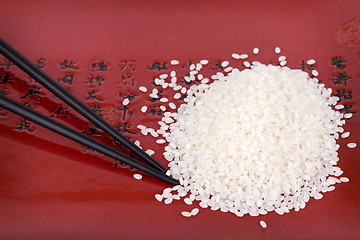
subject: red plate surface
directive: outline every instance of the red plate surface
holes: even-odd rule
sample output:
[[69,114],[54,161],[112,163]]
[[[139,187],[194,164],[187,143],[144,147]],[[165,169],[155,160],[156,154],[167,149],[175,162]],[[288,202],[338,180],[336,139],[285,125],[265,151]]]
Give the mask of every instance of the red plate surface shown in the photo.
[[[335,186],[336,190],[325,194],[322,200],[311,199],[304,210],[280,216],[274,213],[259,217],[237,217],[233,214],[204,209],[195,218],[183,218],[180,213],[193,208],[178,200],[170,205],[156,202],[154,195],[169,185],[148,176],[137,182],[131,175],[136,172],[109,164],[103,156],[55,134],[6,111],[0,110],[0,239],[215,239],[219,240],[248,239],[360,239],[360,205],[359,148],[349,149],[345,146],[350,141],[360,144],[359,139],[360,53],[360,1],[125,1],[1,1],[0,6],[0,36],[32,61],[88,105],[99,111],[112,125],[117,127],[133,140],[140,140],[144,149],[155,149],[155,158],[165,165],[166,161],[162,156],[163,146],[159,146],[151,136],[142,136],[136,126],[142,124],[155,127],[159,118],[159,103],[138,90],[139,86],[154,87],[153,80],[157,75],[175,70],[183,74],[190,61],[195,62],[207,58],[211,63],[204,69],[205,74],[216,73],[218,61],[231,59],[231,53],[249,53],[251,61],[256,60],[266,63],[278,63],[274,48],[279,46],[287,57],[289,67],[309,69],[301,62],[314,58],[320,74],[319,79],[334,90],[346,107],[344,111],[353,112],[355,116],[347,122],[345,129],[353,134],[348,138],[340,140],[340,166],[351,182]],[[23,73],[0,56],[0,90],[6,92],[9,97],[30,105],[37,110],[110,145],[113,141],[100,131],[92,130],[88,122]],[[121,104],[125,95],[132,98],[126,110]],[[266,221],[269,227],[264,231],[259,224],[260,219]],[[143,114],[139,110],[142,105],[149,105],[148,113]],[[178,67],[168,64],[173,58],[181,61]],[[166,88],[163,95],[171,98],[173,92]],[[255,46],[261,50],[257,56],[251,54]],[[240,61],[230,60],[233,65],[242,65]]]

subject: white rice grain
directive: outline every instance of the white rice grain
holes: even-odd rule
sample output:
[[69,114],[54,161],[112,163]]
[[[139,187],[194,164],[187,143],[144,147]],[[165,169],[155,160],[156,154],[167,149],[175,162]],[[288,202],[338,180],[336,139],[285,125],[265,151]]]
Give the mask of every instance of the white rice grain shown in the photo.
[[229,72],[233,70],[233,68],[232,67],[228,67],[224,69],[225,72]]
[[169,105],[170,108],[172,109],[176,109],[176,105],[174,103],[170,102]]
[[142,179],[142,175],[140,174],[134,174],[133,177],[138,180],[141,180]]
[[142,106],[141,108],[141,112],[145,113],[147,111],[148,107],[146,106]]
[[187,205],[192,205],[192,200],[191,202],[190,198],[185,198],[184,201]]
[[181,214],[185,217],[190,217],[193,215],[189,212],[183,211]]
[[155,141],[157,142],[156,143],[160,144],[164,144],[166,142],[165,139],[159,139]]
[[141,130],[141,129],[145,129],[147,127],[143,125],[137,125],[137,128]]
[[316,61],[313,59],[311,59],[307,61],[308,66],[309,65],[311,65],[315,64]]
[[153,131],[150,132],[150,133],[154,138],[155,136],[155,138],[159,136],[159,134],[157,132]]
[[340,180],[342,182],[349,182],[349,178],[345,177],[341,177]]
[[164,200],[165,205],[166,204],[168,204],[172,203],[173,199],[174,198],[168,198]]
[[342,138],[346,138],[350,136],[350,132],[344,132],[341,136]]
[[281,61],[280,64],[280,66],[285,66],[287,63],[287,61],[283,60],[285,61]]
[[227,61],[223,61],[221,64],[222,67],[227,67],[229,64],[229,62]]
[[261,227],[263,228],[267,228],[267,225],[265,221],[261,220],[260,223]]
[[207,208],[208,206],[208,204],[204,202],[200,202],[199,205],[199,206],[203,208]]
[[346,113],[345,115],[344,113],[344,118],[347,118],[348,119],[352,117],[354,115],[351,113]]
[[174,96],[174,99],[178,99],[182,96],[181,95],[180,93],[176,93]]
[[124,106],[128,105],[130,101],[128,98],[125,98],[122,103]]
[[349,143],[347,144],[348,148],[354,148],[358,145],[355,143]]
[[153,150],[149,149],[148,148],[145,152],[149,155],[151,156],[152,155],[155,153]]
[[190,211],[192,212],[190,212],[192,216],[194,216],[198,214],[199,213],[199,209],[197,208],[195,208]]
[[143,92],[147,92],[147,88],[143,86],[141,86],[140,85],[139,90]]
[[159,194],[156,194],[155,197],[157,201],[161,202],[163,200],[163,196]]
[[231,56],[235,59],[240,59],[241,57],[239,54],[235,53],[234,52]]
[[248,58],[248,55],[246,54],[241,54],[240,57],[240,59],[244,59]]
[[285,61],[286,60],[286,56],[280,56],[278,59],[278,61],[282,62],[280,61]]

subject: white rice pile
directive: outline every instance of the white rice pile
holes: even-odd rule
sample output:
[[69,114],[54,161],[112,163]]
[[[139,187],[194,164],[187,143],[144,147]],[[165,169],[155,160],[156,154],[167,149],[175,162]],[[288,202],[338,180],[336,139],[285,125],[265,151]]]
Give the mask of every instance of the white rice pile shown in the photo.
[[[212,77],[215,81],[211,84],[204,83],[191,87],[187,92],[186,104],[182,104],[176,113],[167,112],[162,120],[162,133],[168,143],[163,156],[170,161],[168,174],[180,181],[181,185],[165,189],[162,195],[156,195],[159,201],[184,197],[186,204],[190,205],[197,199],[200,207],[225,212],[231,212],[239,216],[246,214],[253,216],[264,215],[272,210],[280,214],[287,213],[292,209],[297,211],[305,207],[311,196],[318,200],[323,197],[322,193],[334,190],[334,184],[342,182],[333,176],[339,176],[343,173],[341,169],[335,166],[339,160],[337,152],[339,146],[335,141],[344,130],[341,126],[346,123],[341,113],[331,107],[337,103],[338,97],[331,97],[331,89],[327,89],[314,78],[310,78],[308,74],[300,70],[292,70],[287,67],[264,65],[258,62],[253,62],[250,69],[240,71],[235,68],[226,76],[220,73]],[[344,182],[349,180],[343,177]]]

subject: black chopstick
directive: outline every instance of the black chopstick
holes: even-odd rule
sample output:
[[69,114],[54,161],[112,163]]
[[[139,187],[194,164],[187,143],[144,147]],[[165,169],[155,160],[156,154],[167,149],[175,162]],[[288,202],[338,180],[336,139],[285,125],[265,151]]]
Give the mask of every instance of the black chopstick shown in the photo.
[[1,38],[0,39],[0,53],[7,58],[16,65],[22,70],[36,80],[42,85],[55,95],[74,109],[87,119],[113,138],[122,144],[128,149],[147,162],[152,166],[164,173],[168,170],[155,160],[127,138],[122,134],[115,129],[108,123],[100,117],[83,103],[50,77],[44,72],[37,67],[30,61],[22,55],[16,50]]
[[[122,153],[115,150],[110,147],[91,138],[67,126],[62,124],[51,118],[41,114],[40,113],[17,102],[7,97],[0,95],[0,106],[18,115],[23,117],[44,127],[63,136],[97,151],[112,158],[122,162],[131,166],[139,170],[155,177],[173,185],[178,185],[179,182],[160,171],[135,160]],[[107,160],[112,162],[112,159]]]

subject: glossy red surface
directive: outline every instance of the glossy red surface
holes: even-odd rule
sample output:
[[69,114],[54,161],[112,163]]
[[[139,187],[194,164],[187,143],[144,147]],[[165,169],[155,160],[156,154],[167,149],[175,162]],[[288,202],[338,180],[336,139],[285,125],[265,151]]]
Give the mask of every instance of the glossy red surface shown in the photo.
[[[247,239],[360,239],[360,176],[360,148],[348,149],[346,143],[356,141],[359,145],[360,50],[359,1],[140,1],[0,1],[0,36],[33,61],[45,58],[44,70],[55,79],[60,79],[67,74],[73,74],[73,84],[69,78],[59,82],[90,106],[99,105],[105,112],[104,117],[115,126],[130,124],[129,131],[137,134],[125,133],[133,140],[140,140],[145,149],[150,148],[156,151],[155,157],[165,166],[166,162],[162,156],[163,147],[156,144],[152,136],[142,136],[136,126],[140,123],[155,127],[160,116],[140,113],[140,107],[146,104],[152,107],[158,105],[149,101],[149,97],[137,89],[142,85],[152,88],[152,79],[159,74],[174,70],[185,72],[181,67],[171,67],[169,61],[177,58],[182,66],[187,66],[188,61],[210,60],[210,64],[205,70],[205,74],[215,73],[213,68],[218,60],[231,59],[232,52],[249,53],[251,61],[256,60],[266,63],[278,61],[274,49],[277,45],[288,58],[288,67],[299,68],[302,60],[315,59],[320,73],[319,79],[333,89],[345,94],[342,100],[356,115],[346,123],[345,130],[353,132],[349,138],[340,140],[340,166],[351,182],[335,186],[336,190],[325,194],[322,200],[311,199],[304,210],[280,216],[274,213],[264,216],[239,218],[232,214],[204,209],[196,217],[188,219],[181,216],[181,211],[193,209],[179,200],[169,205],[155,201],[154,195],[169,186],[146,175],[139,182],[131,176],[136,172],[119,167],[113,170],[113,165],[103,160],[105,156],[87,151],[79,145],[31,123],[30,130],[16,130],[22,119],[6,111],[1,111],[0,124],[0,239],[216,239],[220,240]],[[19,101],[32,103],[35,109],[81,131],[89,125],[83,118],[70,109],[57,112],[59,106],[67,107],[45,89],[33,82],[14,66],[7,66],[4,58],[0,55],[0,73],[3,80],[6,73],[12,75],[11,83],[1,83],[0,88]],[[130,93],[137,95],[130,103],[125,117],[121,109],[122,95]],[[346,60],[344,69],[337,69],[331,62],[331,58],[342,56]],[[169,69],[164,71],[150,70],[155,61],[168,64]],[[351,77],[345,84],[333,81],[341,73]],[[76,62],[75,69],[61,69],[64,60]],[[93,137],[111,146],[113,140],[103,135]],[[40,87],[40,97],[25,94],[34,87]],[[97,96],[102,100],[86,100],[90,91],[98,91]],[[259,224],[260,219],[266,221],[269,227],[264,231]],[[108,66],[107,71],[101,71],[101,66],[95,67],[102,61]],[[96,75],[105,78],[100,87],[95,79]],[[255,56],[251,53],[254,47],[259,47],[260,53]],[[171,97],[172,91],[165,88],[164,95]]]

